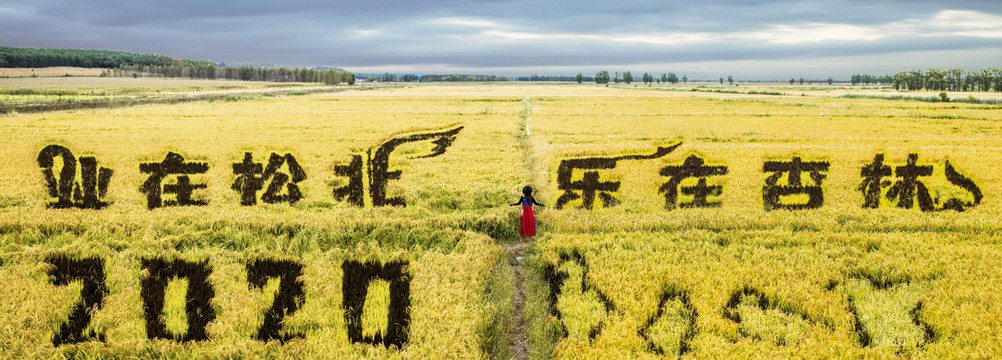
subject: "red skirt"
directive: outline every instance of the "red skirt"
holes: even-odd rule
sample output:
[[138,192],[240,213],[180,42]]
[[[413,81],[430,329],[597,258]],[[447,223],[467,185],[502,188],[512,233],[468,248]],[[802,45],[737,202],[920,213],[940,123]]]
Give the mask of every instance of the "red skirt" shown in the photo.
[[521,222],[521,235],[523,236],[530,237],[535,236],[535,219],[534,217],[533,206],[523,205],[522,207]]

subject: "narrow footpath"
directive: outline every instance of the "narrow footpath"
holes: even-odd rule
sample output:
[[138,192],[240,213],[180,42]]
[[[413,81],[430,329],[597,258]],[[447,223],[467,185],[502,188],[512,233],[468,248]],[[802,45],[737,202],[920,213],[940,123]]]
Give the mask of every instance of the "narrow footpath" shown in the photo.
[[[519,237],[517,241],[507,246],[507,255],[515,270],[515,284],[513,321],[511,341],[509,345],[509,353],[512,359],[524,360],[528,358],[528,349],[525,318],[523,310],[526,302],[524,280],[526,271],[525,266],[526,257],[530,244],[525,237]],[[519,146],[523,154],[524,164],[528,177],[528,183],[535,184],[535,159],[532,152],[530,121],[532,112],[531,97],[526,96],[523,100],[525,108],[520,115],[521,119],[517,135]]]

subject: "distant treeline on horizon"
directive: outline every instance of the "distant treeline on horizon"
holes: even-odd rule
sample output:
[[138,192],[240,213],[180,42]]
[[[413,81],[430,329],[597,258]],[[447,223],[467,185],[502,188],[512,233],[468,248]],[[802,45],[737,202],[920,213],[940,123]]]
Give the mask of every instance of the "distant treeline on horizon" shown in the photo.
[[96,68],[106,68],[101,76],[152,76],[199,79],[217,79],[283,82],[287,81],[325,83],[334,85],[343,83],[354,84],[354,74],[337,68],[290,68],[284,67],[243,65],[239,66],[227,66],[223,64],[216,64],[208,60],[177,59],[164,55],[148,53],[138,54],[119,51],[101,50],[23,48],[0,46],[0,67],[11,68],[35,68],[64,66],[69,67]]
[[[918,70],[900,71],[892,75],[877,76],[866,74],[854,74],[851,78],[851,85],[864,84],[876,84],[893,85],[896,90],[921,90],[944,91],[965,91],[1002,92],[1002,69],[989,67],[982,67],[975,70],[966,70],[959,68],[930,68],[926,70]],[[791,85],[794,79],[790,79]]]
[[[529,81],[593,82],[603,84],[624,82],[630,84],[634,80],[631,72],[618,73],[613,77],[603,70],[593,76],[559,76],[537,75],[512,77],[500,75],[419,74],[354,74],[343,69],[326,67],[298,68],[252,65],[228,66],[222,63],[217,64],[207,60],[176,59],[165,55],[149,53],[139,54],[120,51],[72,49],[47,49],[0,46],[0,68],[37,68],[62,66],[88,68],[106,68],[101,76],[149,76],[200,79],[217,79],[284,82],[306,82],[332,84],[354,84],[357,78],[361,81],[402,82],[484,82]],[[973,70],[955,68],[900,71],[893,75],[853,74],[850,80],[851,85],[866,84],[891,85],[900,90],[989,91],[1002,92],[1002,68],[983,67]],[[646,73],[639,79],[646,83],[676,83],[680,80],[685,84],[688,80],[685,75],[680,79],[673,73],[662,74],[660,78]],[[734,84],[734,78],[728,75],[727,84]],[[793,84],[798,80],[790,78],[788,83]],[[827,83],[832,84],[834,80],[829,76]],[[724,77],[720,77],[719,82],[724,84]],[[800,78],[798,83],[803,84],[805,79]]]

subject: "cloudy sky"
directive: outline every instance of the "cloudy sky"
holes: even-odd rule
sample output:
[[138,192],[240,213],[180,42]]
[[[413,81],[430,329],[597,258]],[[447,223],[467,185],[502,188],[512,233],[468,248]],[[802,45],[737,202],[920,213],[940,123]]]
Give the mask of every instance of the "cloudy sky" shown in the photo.
[[691,79],[734,75],[736,79],[784,79],[792,77],[847,79],[853,72],[881,74],[914,68],[1002,66],[1002,1],[878,1],[787,1],[694,0],[678,1],[591,0],[559,1],[497,0],[492,1],[372,0],[365,1],[265,0],[219,1],[211,0],[7,0],[0,3],[0,45],[29,47],[86,48],[158,53],[181,58],[208,59],[219,62],[297,66],[337,66],[358,72],[472,73],[483,74],[593,74],[598,70],[687,74]]

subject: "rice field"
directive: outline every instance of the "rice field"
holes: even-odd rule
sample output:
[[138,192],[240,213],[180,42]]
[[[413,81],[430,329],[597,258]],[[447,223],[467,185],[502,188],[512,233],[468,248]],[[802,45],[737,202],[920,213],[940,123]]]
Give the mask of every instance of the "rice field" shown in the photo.
[[348,90],[347,86],[324,86],[308,83],[280,82],[176,79],[170,78],[78,77],[0,78],[0,114],[41,112],[58,110],[119,107],[146,104],[175,104],[180,102],[203,101],[233,101],[268,96],[292,96],[323,92],[334,92]]
[[[138,357],[513,358],[523,344],[529,358],[917,358],[998,357],[1002,350],[1000,218],[1002,109],[996,105],[839,98],[841,94],[784,84],[754,88],[788,95],[681,91],[568,84],[422,84],[394,89],[5,115],[0,157],[0,274],[0,347],[10,357]],[[535,188],[539,237],[520,239],[517,207],[509,207],[526,184]],[[95,185],[57,185],[67,164],[76,161],[73,182],[110,169],[110,179]],[[172,166],[180,158],[190,167],[157,177]]]

